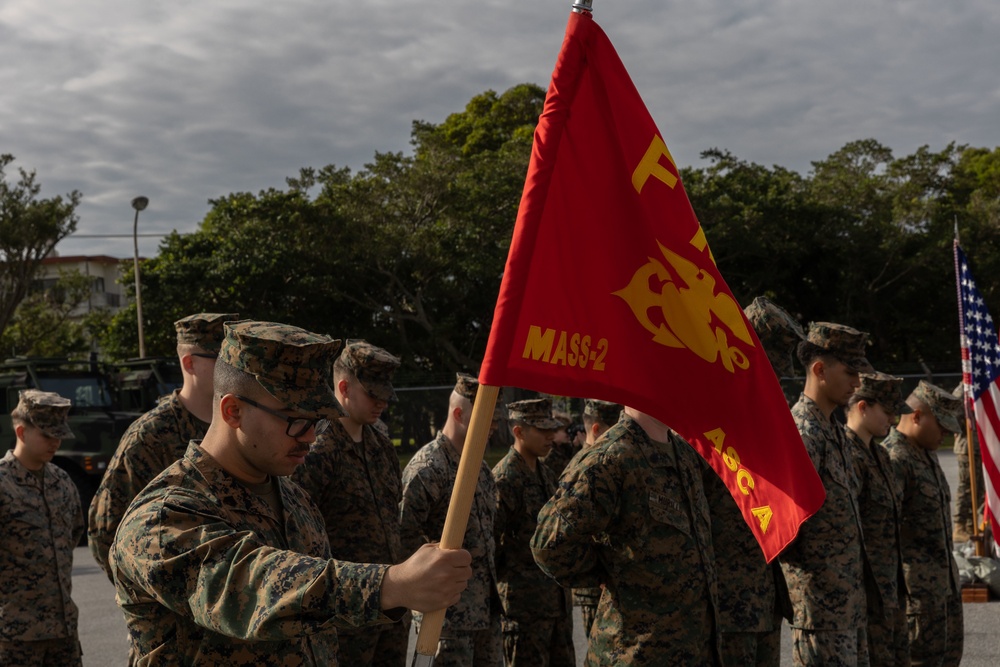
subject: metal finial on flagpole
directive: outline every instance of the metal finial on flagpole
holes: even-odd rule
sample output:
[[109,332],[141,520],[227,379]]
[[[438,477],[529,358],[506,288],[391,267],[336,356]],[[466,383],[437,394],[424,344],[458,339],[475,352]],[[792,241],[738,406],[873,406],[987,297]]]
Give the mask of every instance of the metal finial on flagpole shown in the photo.
[[578,0],[572,4],[572,11],[576,13],[581,13],[585,12],[592,13],[593,0]]

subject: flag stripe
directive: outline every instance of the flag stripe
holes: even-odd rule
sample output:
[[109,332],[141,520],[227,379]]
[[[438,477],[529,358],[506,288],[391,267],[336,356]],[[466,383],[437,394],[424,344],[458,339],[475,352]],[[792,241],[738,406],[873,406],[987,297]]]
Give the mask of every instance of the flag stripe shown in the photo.
[[985,307],[985,302],[972,276],[966,256],[956,240],[954,246],[961,332],[963,383],[966,399],[972,401],[983,469],[985,502],[984,515],[990,523],[994,535],[1000,534],[1000,525],[990,508],[1000,508],[1000,498],[996,495],[1000,487],[1000,471],[997,464],[1000,460],[1000,414],[997,409],[1000,404],[1000,342],[992,316]]
[[[998,403],[998,387],[994,383],[989,391],[982,394],[975,407],[984,476],[985,491],[988,507],[1000,507],[1000,500],[997,496],[998,481],[1000,481],[1000,471],[997,467],[996,462],[1000,456],[1000,440],[997,435],[1000,431],[1000,419],[996,407]],[[1000,527],[996,518],[991,511],[988,516],[994,535],[1000,535]]]

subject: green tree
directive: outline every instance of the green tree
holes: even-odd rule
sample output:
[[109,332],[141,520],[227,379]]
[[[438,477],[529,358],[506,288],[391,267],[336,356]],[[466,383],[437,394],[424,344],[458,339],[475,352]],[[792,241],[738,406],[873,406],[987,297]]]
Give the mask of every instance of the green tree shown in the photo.
[[[144,262],[141,269],[147,349],[158,354],[172,348],[172,320],[198,310],[236,311],[245,317],[285,321],[338,337],[364,337],[402,356],[401,381],[450,381],[454,370],[476,370],[483,352],[530,153],[532,132],[544,100],[544,90],[526,83],[499,95],[488,90],[439,125],[415,121],[412,134],[413,154],[379,153],[358,173],[331,165],[319,169],[305,168],[281,190],[271,189],[256,194],[237,193],[216,200],[196,234],[165,238],[157,257]],[[117,357],[135,350],[135,312],[129,307],[116,316],[104,346]],[[130,292],[132,276],[128,269],[123,281]]]
[[106,316],[95,311],[82,321],[74,321],[70,316],[77,305],[86,300],[92,289],[92,278],[77,271],[59,273],[59,277],[53,286],[47,289],[33,288],[18,306],[7,327],[0,336],[0,350],[11,356],[34,356],[83,358],[90,352],[95,335],[107,324]]
[[0,158],[0,332],[6,328],[18,306],[25,297],[42,259],[51,252],[59,241],[75,231],[78,221],[75,211],[82,195],[75,190],[63,197],[39,198],[41,186],[36,181],[36,172],[18,169],[19,177],[16,182],[8,180],[5,170],[14,160],[13,155],[3,154]]

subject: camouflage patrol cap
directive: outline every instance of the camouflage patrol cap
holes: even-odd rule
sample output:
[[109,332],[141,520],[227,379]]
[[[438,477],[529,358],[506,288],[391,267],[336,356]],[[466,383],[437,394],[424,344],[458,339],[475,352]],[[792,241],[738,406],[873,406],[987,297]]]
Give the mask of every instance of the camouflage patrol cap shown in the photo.
[[27,389],[19,391],[19,401],[16,411],[22,414],[25,419],[49,437],[63,439],[76,438],[67,422],[68,414],[72,406],[71,400],[53,392],[47,392],[35,389]]
[[556,430],[564,426],[562,422],[552,417],[552,401],[548,398],[539,398],[519,401],[507,404],[510,420],[527,424],[543,430]]
[[864,373],[860,375],[861,383],[854,395],[856,399],[879,404],[888,412],[898,415],[911,413],[912,409],[902,400],[901,389],[903,378],[896,377],[877,371],[873,373]]
[[397,401],[397,396],[392,385],[393,374],[400,364],[401,360],[382,348],[375,346],[363,340],[348,340],[340,356],[341,361],[345,367],[352,371],[364,389],[378,399],[384,401]]
[[[470,401],[474,402],[476,397],[479,385],[478,380],[474,377],[468,374],[462,373],[456,373],[456,383],[454,389],[455,393]],[[499,420],[507,418],[507,410],[503,398],[503,388],[499,388],[494,410],[493,420]]]
[[586,399],[583,414],[586,417],[591,417],[600,423],[609,426],[616,424],[620,418],[620,414],[623,408],[620,404],[596,399]]
[[873,373],[874,369],[865,356],[868,334],[844,325],[826,322],[812,322],[809,327],[807,341],[825,350],[834,356],[852,370],[865,373]]
[[219,361],[254,376],[268,393],[283,404],[313,418],[334,419],[344,414],[330,385],[330,370],[342,341],[281,323],[244,320],[225,323],[225,337],[220,348]]
[[959,432],[961,428],[958,416],[963,408],[962,401],[947,390],[922,380],[909,396],[918,400],[926,406],[937,419],[943,429],[955,433]]
[[776,373],[783,376],[795,375],[791,356],[798,343],[806,337],[800,324],[784,310],[765,297],[756,297],[752,303],[743,310],[753,327]]
[[177,343],[195,345],[209,352],[217,354],[225,337],[224,323],[228,321],[235,321],[239,319],[238,313],[199,313],[182,318],[174,322],[177,338]]

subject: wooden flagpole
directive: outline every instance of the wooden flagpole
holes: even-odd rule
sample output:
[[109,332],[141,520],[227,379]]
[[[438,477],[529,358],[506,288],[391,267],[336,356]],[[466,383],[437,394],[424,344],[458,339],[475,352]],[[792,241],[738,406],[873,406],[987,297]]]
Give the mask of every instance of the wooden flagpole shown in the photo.
[[[478,482],[479,472],[483,459],[499,391],[498,386],[480,385],[474,401],[469,428],[461,454],[456,478],[439,546],[442,549],[458,549],[462,546]],[[432,667],[444,620],[446,609],[423,614],[412,667]]]

